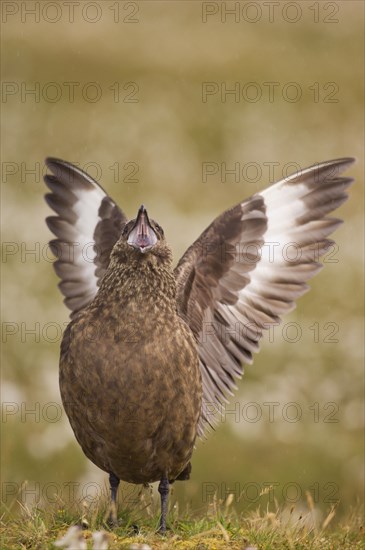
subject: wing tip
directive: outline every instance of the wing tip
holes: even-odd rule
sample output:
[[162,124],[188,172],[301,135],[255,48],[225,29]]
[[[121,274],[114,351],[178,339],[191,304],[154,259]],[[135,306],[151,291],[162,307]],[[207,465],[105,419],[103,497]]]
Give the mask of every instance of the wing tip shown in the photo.
[[331,160],[315,163],[308,168],[308,170],[315,168],[319,169],[329,167],[337,167],[335,166],[341,167],[341,169],[340,173],[350,166],[357,162],[357,159],[354,157],[340,157],[342,158],[331,159]]
[[53,224],[59,220],[59,216],[53,215],[45,217],[45,221],[47,226],[50,231],[55,234],[54,231],[54,230],[55,225]]
[[46,166],[50,168],[54,165],[72,166],[72,164],[57,157],[49,156],[48,156],[45,158],[45,162]]

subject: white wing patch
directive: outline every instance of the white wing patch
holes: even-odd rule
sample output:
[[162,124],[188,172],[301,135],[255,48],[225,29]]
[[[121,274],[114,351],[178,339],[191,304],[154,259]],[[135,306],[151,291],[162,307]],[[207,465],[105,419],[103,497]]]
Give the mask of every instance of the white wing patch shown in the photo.
[[65,303],[74,314],[91,302],[98,290],[98,282],[108,265],[108,261],[111,250],[119,237],[122,225],[126,222],[126,217],[119,208],[105,192],[90,176],[71,164],[58,159],[48,158],[46,164],[54,174],[45,176],[45,182],[52,192],[46,195],[46,200],[50,207],[56,212],[57,216],[48,217],[46,221],[50,229],[57,238],[50,242],[51,249],[58,259],[54,264],[55,271],[61,279],[59,286],[65,297]]
[[[348,198],[346,190],[353,180],[338,175],[353,163],[353,159],[340,159],[309,168],[275,184],[256,195],[264,200],[267,228],[263,235],[264,243],[257,248],[257,258],[253,269],[248,271],[248,283],[237,292],[237,303],[228,305],[217,300],[205,311],[203,325],[215,322],[216,337],[211,336],[210,341],[199,339],[203,388],[203,409],[198,432],[203,435],[205,423],[214,424],[215,419],[209,415],[209,407],[219,409],[219,404],[225,401],[235,387],[232,377],[240,377],[243,373],[242,363],[252,363],[252,353],[259,351],[259,342],[265,329],[281,321],[281,316],[295,308],[295,301],[310,289],[306,282],[323,268],[319,260],[334,242],[326,239],[342,221],[326,216],[341,205]],[[228,286],[231,271],[239,274],[245,263],[240,257],[218,281],[219,285]],[[237,358],[241,359],[241,365],[237,365]]]

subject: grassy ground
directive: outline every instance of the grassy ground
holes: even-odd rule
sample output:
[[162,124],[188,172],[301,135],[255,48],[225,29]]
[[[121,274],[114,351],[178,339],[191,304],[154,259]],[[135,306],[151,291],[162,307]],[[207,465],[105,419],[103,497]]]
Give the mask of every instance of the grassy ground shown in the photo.
[[[337,215],[346,221],[335,235],[339,253],[327,260],[323,272],[311,282],[311,290],[279,328],[267,336],[253,366],[247,367],[240,389],[226,410],[234,410],[206,443],[198,443],[194,456],[192,480],[175,487],[180,503],[191,502],[191,510],[175,509],[173,502],[169,514],[170,531],[165,539],[155,535],[159,506],[129,510],[120,499],[121,528],[109,534],[109,548],[126,548],[144,542],[153,548],[351,548],[364,548],[359,516],[349,511],[364,486],[363,449],[363,205],[364,201],[363,168],[363,38],[364,2],[345,0],[262,3],[263,17],[254,24],[228,14],[226,24],[218,1],[219,12],[205,23],[202,18],[202,2],[113,2],[76,2],[74,23],[67,2],[59,2],[63,18],[51,23],[55,2],[5,2],[2,75],[4,83],[20,90],[4,99],[2,158],[5,162],[1,188],[4,245],[10,247],[2,262],[2,299],[3,337],[1,369],[5,409],[0,460],[2,488],[18,486],[27,478],[31,495],[55,485],[61,495],[67,494],[71,479],[82,489],[91,480],[103,486],[105,476],[82,455],[62,407],[58,386],[58,366],[61,335],[68,318],[50,262],[51,253],[46,243],[52,238],[43,219],[51,213],[44,200],[43,159],[47,154],[75,162],[92,174],[130,217],[143,202],[164,228],[176,260],[219,213],[286,175],[286,169],[346,155],[358,157],[358,162],[347,175],[356,177],[349,199]],[[66,504],[42,512],[13,509],[3,517],[1,550],[51,548],[70,526],[81,522],[82,508],[73,510]],[[228,486],[240,494],[251,481],[258,488],[274,481],[278,507],[268,511],[261,500],[261,512],[250,516],[246,506],[259,506],[244,496],[227,508],[223,502],[204,509],[203,485],[216,486],[224,499]],[[280,509],[287,484],[302,491],[311,490],[321,513],[309,505],[299,521],[300,510]],[[257,102],[218,93],[203,101],[203,84],[211,82],[227,90],[253,83],[263,95]],[[103,511],[87,510],[89,529],[83,532],[91,549],[91,532],[103,527]],[[96,81],[103,91],[99,102],[89,101],[81,91]],[[289,421],[284,413],[289,403],[297,404],[302,416],[296,424]],[[303,92],[299,102],[287,101],[284,91],[290,82]],[[126,83],[138,85],[137,103],[126,101]],[[263,415],[257,422],[249,420],[246,407],[251,401]],[[204,180],[203,167],[212,162],[218,173]],[[334,517],[325,501],[334,496],[340,503]],[[102,17],[93,24],[86,19],[95,13],[92,3],[102,9]],[[282,329],[293,324],[302,335],[298,341]],[[137,5],[136,24],[122,22]],[[295,5],[303,16],[293,24],[284,19],[295,15]],[[52,90],[51,85],[62,91],[59,101],[52,101]],[[138,173],[131,177],[127,163],[137,163]],[[130,535],[133,522],[141,528],[141,535]],[[275,86],[275,101],[268,94],[270,83]],[[243,1],[251,18],[256,9]],[[115,8],[120,6],[120,21],[116,23]],[[115,101],[115,85],[120,86],[120,97]],[[68,92],[75,82],[75,101]],[[272,419],[269,406],[278,402]],[[269,4],[275,13],[273,22],[269,17]],[[331,86],[339,90],[331,101]],[[226,169],[241,169],[225,177]],[[227,10],[240,3],[225,2]],[[257,180],[249,165],[258,169]],[[319,86],[319,98],[312,93]]]
[[36,509],[30,510],[23,506],[20,515],[16,518],[6,520],[4,515],[0,526],[1,539],[1,548],[8,550],[19,549],[39,550],[56,547],[52,544],[65,534],[70,525],[80,525],[84,527],[82,535],[87,542],[87,548],[92,549],[92,532],[99,530],[107,531],[109,549],[121,549],[140,550],[144,549],[217,550],[229,548],[234,550],[305,549],[319,550],[334,549],[346,550],[363,549],[365,545],[365,533],[362,515],[359,510],[349,513],[347,520],[336,522],[336,511],[332,508],[324,520],[318,521],[315,508],[309,498],[307,510],[298,511],[294,507],[263,511],[258,510],[247,517],[238,514],[232,509],[229,496],[226,502],[213,501],[207,509],[198,513],[186,512],[182,515],[175,506],[169,513],[169,529],[166,537],[156,533],[158,519],[157,502],[153,505],[142,500],[137,510],[126,510],[119,514],[120,527],[110,530],[105,522],[108,512],[108,507],[105,500],[92,509],[83,504],[78,510],[61,505],[46,510]]

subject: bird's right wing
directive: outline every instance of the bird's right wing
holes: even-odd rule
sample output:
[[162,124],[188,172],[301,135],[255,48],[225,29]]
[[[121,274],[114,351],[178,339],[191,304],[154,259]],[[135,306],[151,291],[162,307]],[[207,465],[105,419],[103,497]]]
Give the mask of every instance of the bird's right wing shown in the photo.
[[58,215],[46,218],[47,225],[57,238],[50,241],[51,250],[57,258],[53,268],[61,279],[59,286],[62,293],[65,297],[64,303],[72,311],[71,317],[91,302],[96,294],[100,280],[108,266],[112,249],[119,237],[127,219],[121,210],[94,179],[80,169],[68,162],[53,158],[46,158],[46,164],[53,174],[46,174],[44,179],[51,192],[44,196],[48,204]]
[[281,316],[295,307],[295,301],[310,288],[305,283],[321,269],[320,256],[326,252],[333,242],[327,238],[342,221],[327,216],[347,199],[346,189],[353,180],[338,176],[353,163],[355,159],[345,158],[318,164],[293,175],[271,186],[220,215],[213,222],[184,254],[176,268],[177,298],[180,315],[186,320],[196,339],[198,347],[203,387],[203,406],[199,429],[202,435],[205,425],[214,422],[212,411],[219,410],[219,406],[236,387],[235,379],[243,373],[242,363],[252,363],[252,353],[259,351],[259,341],[264,330],[280,321]]

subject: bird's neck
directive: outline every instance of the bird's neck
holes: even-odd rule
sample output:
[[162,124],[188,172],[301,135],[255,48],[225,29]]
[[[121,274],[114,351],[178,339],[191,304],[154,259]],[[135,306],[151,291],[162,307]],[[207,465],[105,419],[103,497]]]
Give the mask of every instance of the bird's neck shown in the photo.
[[170,310],[176,311],[176,287],[175,278],[170,266],[162,265],[147,261],[143,261],[130,264],[111,265],[102,280],[98,294],[95,300],[100,303],[113,302],[117,308],[119,304],[124,310],[131,308],[136,309],[141,308],[145,314],[149,310],[157,311]]

